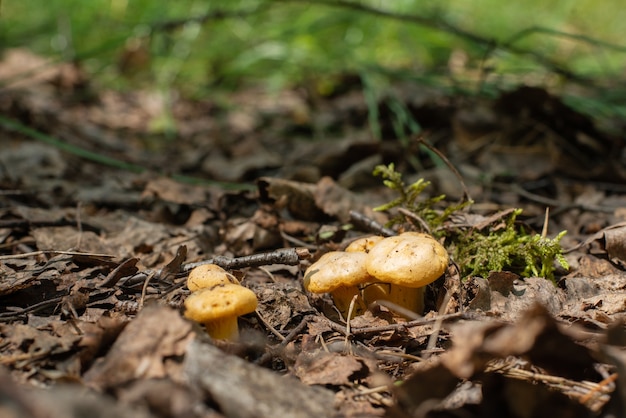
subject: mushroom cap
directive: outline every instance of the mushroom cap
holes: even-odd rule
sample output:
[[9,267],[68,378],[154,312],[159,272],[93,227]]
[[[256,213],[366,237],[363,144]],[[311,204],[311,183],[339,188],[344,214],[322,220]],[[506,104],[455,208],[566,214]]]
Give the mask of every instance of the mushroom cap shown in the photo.
[[367,236],[357,239],[349,244],[345,249],[346,252],[368,252],[373,246],[385,238],[383,236],[371,235],[372,236]]
[[187,280],[187,286],[189,290],[193,292],[204,288],[208,288],[220,284],[227,284],[232,282],[228,273],[221,267],[215,264],[203,264],[192,269]]
[[346,252],[332,251],[323,255],[305,271],[304,280],[304,287],[309,291],[315,293],[324,293],[331,292],[340,287],[344,287],[353,286],[372,279],[366,270],[365,263],[367,255],[365,252]]
[[230,283],[216,285],[210,288],[201,289],[189,295],[185,301],[185,317],[201,323],[204,323],[229,317],[237,317],[244,314],[252,312],[256,309],[258,302],[255,294],[249,289],[245,287]]
[[446,271],[449,259],[445,248],[430,235],[414,232],[407,232],[397,236],[387,237],[372,247],[366,258],[366,268],[369,274],[380,281],[407,287],[422,287],[436,280]]

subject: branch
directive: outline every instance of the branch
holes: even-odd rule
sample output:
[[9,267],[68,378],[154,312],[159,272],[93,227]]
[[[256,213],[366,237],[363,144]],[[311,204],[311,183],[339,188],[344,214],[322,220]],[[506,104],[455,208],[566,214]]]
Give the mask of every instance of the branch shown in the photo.
[[261,13],[268,9],[268,4],[263,4],[255,8],[240,10],[215,10],[199,16],[172,20],[154,23],[150,26],[153,31],[172,31],[177,29],[190,23],[204,24],[211,21],[239,18],[244,18]]
[[[503,43],[494,38],[486,37],[466,30],[440,19],[430,18],[418,15],[398,13],[344,0],[273,0],[277,3],[302,3],[314,5],[321,5],[352,10],[376,16],[410,23],[431,28],[435,30],[447,33],[462,39],[468,40],[476,44],[486,47],[488,51],[486,57],[492,54],[499,49],[518,55],[528,56],[546,68],[575,82],[589,85],[590,80],[585,77],[575,73],[548,57],[534,51],[512,45],[516,38]],[[596,41],[597,45],[602,45],[601,41]],[[539,31],[536,27],[533,31]],[[577,35],[571,35],[574,39]]]
[[626,46],[619,45],[597,39],[584,35],[565,32],[539,26],[532,26],[518,32],[502,43],[500,45],[504,47],[508,47],[526,37],[528,37],[534,34],[543,34],[558,37],[568,38],[577,41],[591,45],[613,50],[617,52],[626,53]]

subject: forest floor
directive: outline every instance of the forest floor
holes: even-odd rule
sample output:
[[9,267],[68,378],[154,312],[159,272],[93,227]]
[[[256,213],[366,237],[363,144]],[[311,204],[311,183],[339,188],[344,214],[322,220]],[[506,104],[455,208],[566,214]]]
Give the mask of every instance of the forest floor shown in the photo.
[[[175,97],[169,102],[146,90],[122,93],[98,89],[80,69],[64,63],[28,74],[27,68],[40,68],[43,59],[18,49],[0,61],[0,80],[22,75],[2,90],[0,103],[0,416],[5,417],[470,417],[626,417],[626,175],[624,140],[539,87],[520,87],[489,101],[452,96],[417,85],[398,85],[376,106],[382,140],[372,139],[368,103],[356,78],[346,75],[333,97],[322,97],[305,88],[273,94],[250,88],[229,96],[195,101]],[[423,197],[446,194],[438,209],[470,196],[474,203],[464,213],[465,228],[496,231],[512,208],[521,208],[525,228],[552,236],[567,230],[561,242],[569,268],[557,267],[554,280],[493,270],[487,277],[461,277],[462,267],[452,262],[443,277],[427,287],[425,315],[404,318],[383,302],[347,322],[339,316],[328,296],[307,293],[302,286],[303,272],[323,252],[340,249],[389,220],[390,213],[371,210],[397,197],[372,172],[377,165],[393,163],[409,183],[421,178],[432,182]],[[239,318],[240,338],[234,342],[210,339],[199,325],[185,319],[186,280],[193,263],[211,260],[222,265],[259,298],[256,311]],[[420,123],[423,135],[398,139],[396,127],[404,112]],[[176,134],[158,130],[167,108]],[[402,229],[418,229],[407,215]]]

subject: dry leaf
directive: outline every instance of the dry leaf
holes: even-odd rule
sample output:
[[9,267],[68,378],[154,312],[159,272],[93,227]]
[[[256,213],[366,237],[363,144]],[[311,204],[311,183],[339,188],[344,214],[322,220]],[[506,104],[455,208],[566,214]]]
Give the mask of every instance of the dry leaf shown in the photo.
[[207,398],[215,402],[226,416],[242,418],[263,418],[286,417],[316,418],[333,416],[333,393],[321,388],[307,386],[293,378],[281,376],[274,372],[254,365],[237,357],[223,353],[218,349],[194,340],[188,347],[185,362],[185,373],[191,384],[205,392]]
[[337,353],[329,353],[321,351],[315,352],[304,352],[299,355],[296,361],[294,368],[295,375],[299,377],[302,382],[308,385],[332,385],[336,386],[347,385],[355,380],[355,375],[359,374],[363,377],[370,373],[363,362],[354,356],[344,355]]
[[168,375],[171,379],[176,369],[175,365],[169,360],[182,356],[187,345],[194,335],[191,331],[191,324],[183,319],[178,312],[171,309],[155,305],[144,308],[137,317],[129,323],[117,339],[105,357],[97,361],[85,374],[84,379],[86,384],[101,389],[113,387],[142,378],[159,378]]

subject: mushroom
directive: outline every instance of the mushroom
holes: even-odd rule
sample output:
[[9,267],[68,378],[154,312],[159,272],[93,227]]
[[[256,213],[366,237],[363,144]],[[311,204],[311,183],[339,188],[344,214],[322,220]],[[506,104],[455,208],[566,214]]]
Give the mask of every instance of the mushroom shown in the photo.
[[385,299],[409,310],[421,314],[424,308],[424,287],[438,278],[446,271],[448,263],[448,255],[444,247],[431,236],[426,234],[414,232],[407,232],[396,236],[384,238],[372,247],[367,255],[365,263],[367,272],[378,281],[383,283],[373,283],[364,288],[362,292],[364,301],[368,304],[379,299]]
[[185,301],[185,317],[203,324],[211,337],[216,339],[237,340],[239,334],[237,317],[252,312],[256,309],[258,302],[255,294],[249,289],[240,285],[226,283],[198,290],[189,295]]
[[381,236],[376,236],[366,236],[355,240],[348,245],[345,249],[346,252],[363,252],[368,253],[371,248],[377,243],[385,238]]
[[356,301],[352,317],[361,314],[366,310],[367,306],[359,294],[359,284],[372,280],[365,267],[365,260],[368,255],[364,252],[346,252],[332,251],[323,255],[304,272],[304,286],[306,290],[315,293],[330,293],[335,305],[344,318],[347,318],[350,304],[355,295],[359,295]]
[[203,264],[194,268],[193,268],[189,274],[187,281],[187,286],[189,290],[193,292],[203,288],[207,288],[219,284],[238,283],[235,278],[221,267],[215,264]]

